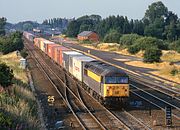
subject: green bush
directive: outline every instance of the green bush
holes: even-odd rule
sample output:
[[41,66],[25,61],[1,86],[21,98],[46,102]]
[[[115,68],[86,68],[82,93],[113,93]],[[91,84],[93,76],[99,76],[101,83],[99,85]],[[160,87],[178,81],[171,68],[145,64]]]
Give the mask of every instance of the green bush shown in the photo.
[[177,75],[179,72],[177,68],[173,68],[170,73],[172,73],[170,74],[174,76]]
[[166,41],[165,43],[161,40],[156,38],[150,37],[142,37],[137,39],[136,39],[133,45],[132,45],[128,48],[128,52],[132,54],[138,53],[140,50],[146,50],[148,48],[152,48],[152,47],[160,49],[166,49],[168,48],[167,45]]
[[12,80],[14,77],[13,70],[8,66],[4,63],[0,63],[0,85],[5,88],[6,87],[10,86],[12,84]]
[[114,30],[110,30],[110,32],[106,34],[103,41],[109,43],[118,43],[119,41],[119,37],[120,39],[121,35],[118,31]]
[[134,44],[136,40],[140,38],[142,36],[135,34],[124,34],[123,36],[122,34],[122,38],[121,36],[119,42],[121,45],[127,46],[127,47]]
[[7,54],[14,51],[19,50],[19,51],[23,49],[24,47],[23,41],[22,38],[22,33],[18,32],[15,32],[13,33],[8,36],[7,36],[0,38],[0,50],[3,54]]
[[169,45],[169,49],[177,51],[179,54],[180,52],[180,39],[176,41],[175,41],[170,44]]
[[144,54],[143,61],[146,62],[151,63],[156,62],[160,62],[160,58],[162,54],[162,51],[159,49],[155,47],[150,47],[146,49]]
[[13,121],[12,121],[11,117],[8,116],[1,112],[0,115],[0,129],[2,126],[6,126],[10,127],[11,126]]
[[134,54],[138,53],[140,51],[140,47],[139,49],[137,45],[133,45],[129,47],[128,50],[129,53]]
[[24,49],[20,51],[21,56],[24,58],[26,58],[28,55],[27,51]]
[[163,49],[164,48],[164,44],[162,40],[156,38],[150,37],[144,37],[137,39],[135,42],[135,43],[140,49],[141,50],[145,50],[146,48],[153,47],[157,47],[159,49]]

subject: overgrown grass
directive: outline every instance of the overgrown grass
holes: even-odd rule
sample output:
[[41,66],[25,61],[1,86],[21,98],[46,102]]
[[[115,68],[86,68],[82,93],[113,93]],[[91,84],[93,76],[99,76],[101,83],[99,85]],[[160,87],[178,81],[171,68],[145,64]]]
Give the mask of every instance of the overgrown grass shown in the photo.
[[13,69],[13,71],[15,78],[19,79],[26,83],[28,82],[28,79],[26,75],[25,70],[21,69],[19,65],[20,63],[20,58],[22,57],[18,56],[17,58],[16,53],[17,52],[14,52],[10,53],[6,55],[0,55],[0,62],[4,62],[5,63],[9,66],[10,66],[11,69]]
[[161,60],[171,62],[175,62],[180,61],[180,53],[178,53],[174,51],[163,51],[163,56],[162,54]]
[[169,62],[155,63],[150,64],[144,63],[141,61],[129,61],[125,63],[132,66],[136,66],[139,67],[152,69],[153,70],[149,72],[151,73],[164,78],[170,80],[174,81],[178,83],[180,83],[180,66],[176,65],[170,65]]
[[120,47],[120,45],[116,43],[101,43],[97,45],[97,48],[103,50],[114,51],[118,51]]
[[37,115],[37,105],[34,97],[32,92],[27,89],[17,85],[13,85],[11,89],[10,90],[10,95],[4,93],[0,95],[1,101],[0,105],[3,110],[11,116],[12,121],[16,121],[16,124],[28,124],[28,127],[32,129],[38,129],[39,125],[39,123]]
[[180,89],[180,85],[175,86]]
[[13,72],[15,76],[15,78],[13,81],[14,84],[11,86],[9,86],[9,90],[8,92],[0,93],[0,111],[1,116],[3,116],[1,113],[5,113],[3,114],[7,116],[4,116],[5,120],[10,118],[10,124],[6,125],[0,124],[0,128],[10,128],[15,129],[18,125],[25,126],[22,128],[29,130],[38,130],[40,126],[40,123],[38,117],[36,100],[35,97],[28,84],[28,79],[25,70],[21,69],[19,66],[19,59],[22,57],[17,57],[15,52],[14,52],[7,55],[1,55],[0,57],[0,61],[3,62],[4,62],[13,69]]

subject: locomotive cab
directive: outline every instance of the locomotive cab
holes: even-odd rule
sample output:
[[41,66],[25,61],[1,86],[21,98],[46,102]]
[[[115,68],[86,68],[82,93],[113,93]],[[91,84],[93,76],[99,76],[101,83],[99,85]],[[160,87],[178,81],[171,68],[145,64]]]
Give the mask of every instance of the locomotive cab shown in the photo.
[[105,104],[112,104],[121,102],[128,97],[129,97],[129,78],[127,74],[123,71],[115,67],[99,61],[91,61],[93,62],[88,62],[84,67],[84,73],[83,80],[84,82],[89,88],[93,94],[94,97],[94,94],[99,101],[100,98],[100,102],[102,102]]

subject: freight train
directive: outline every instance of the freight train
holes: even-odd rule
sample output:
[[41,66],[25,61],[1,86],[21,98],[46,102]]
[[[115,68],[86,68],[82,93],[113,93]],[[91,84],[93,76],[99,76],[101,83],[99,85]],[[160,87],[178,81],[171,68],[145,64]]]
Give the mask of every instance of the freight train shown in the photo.
[[24,36],[27,40],[32,41],[34,45],[46,54],[56,63],[62,67],[71,74],[84,85],[82,85],[87,92],[88,92],[100,102],[103,104],[108,104],[108,105],[120,103],[124,102],[129,96],[129,78],[127,74],[123,71],[115,67],[105,63],[97,60],[81,53],[77,52],[63,46],[50,41],[43,38],[33,38],[33,41],[32,39],[33,35],[31,33],[25,32],[24,31]]

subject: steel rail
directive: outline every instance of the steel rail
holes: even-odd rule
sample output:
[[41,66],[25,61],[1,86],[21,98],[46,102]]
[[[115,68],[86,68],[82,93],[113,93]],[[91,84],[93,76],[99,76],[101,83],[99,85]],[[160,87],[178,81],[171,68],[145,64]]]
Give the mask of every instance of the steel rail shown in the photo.
[[[117,117],[111,112],[106,108],[105,108],[103,105],[104,109],[107,109],[105,110],[115,118],[121,122],[123,125],[124,123],[124,127],[128,130],[130,129],[126,124],[125,126],[124,122]],[[136,118],[132,116],[129,112],[129,117],[131,115],[131,117],[133,117],[134,121],[135,120],[145,128],[145,129],[149,130],[151,129]],[[61,80],[57,74],[53,72],[53,70],[48,66],[51,71],[55,74],[57,78]],[[72,91],[71,89],[67,87],[71,93],[75,96],[76,96]],[[72,77],[67,74],[66,75],[72,79]],[[75,82],[74,79],[73,81]],[[127,111],[126,114],[128,113]],[[95,101],[96,101],[96,100],[95,99]]]
[[[64,87],[66,87],[67,90],[68,88],[68,90],[72,95],[78,99],[81,104],[83,103],[76,97],[76,95],[65,85],[67,84],[63,84],[65,83],[59,78],[60,77],[55,74],[57,73],[54,73],[50,67],[44,62],[44,64],[43,62],[44,66],[48,67],[49,72],[50,71],[60,80]],[[84,127],[83,129],[86,129],[81,121],[74,111],[73,110],[67,98],[67,96],[65,100],[67,104],[71,111],[72,111],[73,115],[75,114],[76,116],[75,115],[76,119],[78,119],[78,121],[82,127]],[[87,108],[88,107],[82,106],[85,108],[86,108],[86,109],[91,116],[98,124],[98,126],[99,124],[102,130],[106,130],[106,129],[96,118],[95,116],[94,118],[94,116]],[[52,83],[55,85],[53,82]],[[37,58],[36,59],[37,61]],[[47,76],[50,77],[48,79],[51,77]],[[66,95],[66,92],[65,93]]]
[[[154,98],[160,100],[158,101],[162,101],[162,102],[171,106],[175,108],[179,111],[180,111],[180,108],[169,103],[163,100],[158,97],[155,96],[150,93],[149,93],[144,90],[139,88],[134,85],[130,84],[131,86],[145,93]],[[145,100],[148,101],[150,103],[151,103],[156,106],[157,107],[161,108],[164,112],[165,110],[165,109],[158,105],[157,104],[155,105],[155,103],[153,103],[147,99]],[[174,117],[180,120],[180,117],[176,116],[178,115],[172,114]],[[143,98],[142,97],[141,95],[140,97],[140,95],[136,93],[132,91],[130,91],[134,94],[135,93],[137,95],[139,95],[139,97]],[[143,99],[145,99],[144,97]]]
[[[70,104],[69,105],[67,101],[65,96],[65,99],[54,83],[51,79],[50,77],[43,68],[42,66],[37,59],[37,57],[26,47],[31,54],[34,55],[35,60],[38,65],[38,66],[43,72],[48,79],[56,90],[66,104],[69,108],[73,114],[74,116],[81,126],[83,130],[87,130],[86,129],[75,113],[71,107]],[[64,82],[63,85],[65,86]]]

